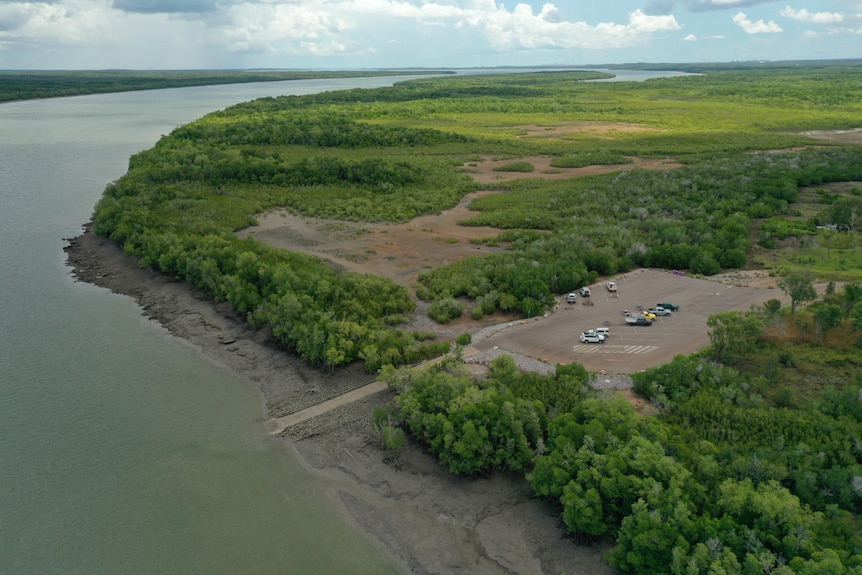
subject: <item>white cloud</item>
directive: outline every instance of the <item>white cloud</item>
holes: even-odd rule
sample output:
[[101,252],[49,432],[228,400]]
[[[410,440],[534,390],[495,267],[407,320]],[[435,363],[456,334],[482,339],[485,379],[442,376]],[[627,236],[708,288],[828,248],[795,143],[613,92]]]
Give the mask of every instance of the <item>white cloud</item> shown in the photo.
[[783,31],[783,29],[773,21],[765,22],[762,19],[755,22],[748,19],[745,13],[739,12],[733,16],[733,22],[743,29],[747,34],[777,33]]
[[72,0],[74,1],[52,3],[46,2],[0,2],[0,38],[6,39],[47,40],[62,44],[72,44],[90,41],[94,36],[103,33],[109,26],[104,2],[93,2],[85,0]]
[[831,27],[827,29],[827,35],[835,35],[852,34],[850,35],[862,34],[862,28],[843,27],[837,28],[833,28]]
[[[499,51],[578,48],[599,49],[628,46],[642,41],[657,33],[676,30],[682,28],[672,15],[652,16],[638,9],[630,13],[626,23],[607,22],[595,24],[565,21],[557,5],[546,3],[536,14],[529,4],[519,3],[511,11],[494,0],[478,0],[471,2],[422,1],[418,3],[404,0],[349,0],[332,2],[311,0],[289,4],[265,4],[241,3],[231,7],[231,25],[225,27],[224,34],[233,49],[265,52],[296,51],[299,46],[316,46],[315,51],[327,44],[329,52],[369,49],[369,43],[376,45],[391,41],[406,26],[440,30],[440,34],[468,34],[471,29],[481,34],[486,46]],[[350,32],[354,29],[368,29],[375,27],[378,33],[360,39],[361,31],[352,38]]]
[[844,20],[844,14],[839,12],[810,12],[806,9],[796,10],[788,6],[780,11],[781,16],[808,23],[822,24],[839,23]]
[[350,50],[350,43],[345,33],[351,27],[348,21],[324,10],[302,4],[282,4],[272,5],[244,3],[232,7],[228,12],[229,25],[219,28],[220,34],[225,40],[230,51],[269,54],[289,54],[306,53],[314,55],[323,55],[341,53]]
[[[774,16],[815,29],[820,41],[806,43],[807,58],[849,57],[859,51],[853,45],[862,25],[862,0],[844,0],[842,12],[822,2],[799,0],[643,0],[636,3],[595,3],[549,0],[0,0],[0,68],[163,67],[342,67],[532,65],[551,63],[574,64],[678,60],[680,44],[709,51],[681,55],[719,61],[763,56],[763,45],[708,41],[737,35],[739,27],[752,36],[783,31],[760,10],[773,3]],[[769,46],[771,58],[798,57],[802,46]],[[713,12],[721,10],[728,15],[716,18]],[[680,13],[687,17],[683,29]]]

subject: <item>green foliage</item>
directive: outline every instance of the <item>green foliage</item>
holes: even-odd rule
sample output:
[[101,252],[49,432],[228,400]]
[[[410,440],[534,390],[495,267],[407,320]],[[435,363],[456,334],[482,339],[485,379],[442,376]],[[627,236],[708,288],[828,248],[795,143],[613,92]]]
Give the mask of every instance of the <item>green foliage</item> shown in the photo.
[[821,213],[817,221],[823,225],[829,225],[833,226],[838,230],[846,232],[859,231],[862,224],[862,198],[856,197],[841,197],[839,196],[831,202],[830,208]]
[[610,152],[604,151],[599,151],[595,152],[586,152],[575,155],[567,155],[562,157],[554,158],[549,165],[556,168],[578,168],[593,165],[617,165],[632,164],[632,159],[628,157]]
[[755,314],[750,312],[726,311],[713,314],[707,319],[708,333],[710,341],[709,355],[717,361],[725,363],[732,363],[742,358],[752,347],[760,337],[764,327],[762,320]]
[[335,78],[433,73],[432,71],[352,71],[348,72],[338,71],[316,72],[289,71],[142,71],[107,70],[103,71],[0,71],[0,101],[9,101],[38,98],[46,98],[77,95],[222,84],[281,81],[303,79]]
[[452,298],[434,301],[429,309],[428,316],[439,323],[444,324],[448,323],[453,319],[460,317],[463,313],[464,309],[464,304]]
[[401,394],[396,399],[402,421],[411,434],[428,446],[429,450],[454,474],[469,475],[504,468],[525,472],[531,464],[534,451],[541,442],[547,422],[542,402],[517,397],[502,381],[489,378],[487,385],[475,385],[462,370],[445,364],[407,373],[390,371],[381,376],[388,381],[400,379]]
[[827,333],[840,325],[843,316],[841,308],[835,304],[825,303],[816,307],[813,312],[817,340],[824,337]]
[[634,391],[662,406],[669,407],[678,402],[687,400],[699,391],[704,390],[731,398],[741,395],[742,388],[748,385],[736,370],[692,356],[677,356],[668,364],[631,374]]
[[795,313],[798,306],[805,303],[816,299],[817,293],[813,285],[814,279],[814,274],[808,271],[796,271],[790,273],[778,280],[777,285],[783,292],[791,298],[791,313]]
[[527,173],[532,172],[536,169],[531,163],[524,161],[518,161],[509,163],[493,168],[493,171],[504,172],[522,172]]
[[775,298],[771,298],[764,303],[764,308],[766,312],[770,315],[775,315],[780,311],[781,307],[781,301]]
[[462,333],[456,337],[456,344],[463,346],[469,345],[473,339],[469,333]]
[[383,407],[375,408],[372,418],[372,427],[380,436],[384,449],[389,450],[398,450],[404,447],[406,443],[406,436],[403,430],[397,426],[397,418],[392,405],[387,405]]

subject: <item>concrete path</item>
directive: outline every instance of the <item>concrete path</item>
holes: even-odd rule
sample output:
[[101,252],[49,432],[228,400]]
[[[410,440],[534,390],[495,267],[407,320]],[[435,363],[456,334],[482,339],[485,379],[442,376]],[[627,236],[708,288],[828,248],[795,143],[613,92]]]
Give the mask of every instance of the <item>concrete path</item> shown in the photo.
[[290,427],[342,406],[387,389],[387,384],[382,381],[376,380],[371,383],[309,407],[279,418],[271,419],[265,422],[265,428],[270,435],[279,435]]

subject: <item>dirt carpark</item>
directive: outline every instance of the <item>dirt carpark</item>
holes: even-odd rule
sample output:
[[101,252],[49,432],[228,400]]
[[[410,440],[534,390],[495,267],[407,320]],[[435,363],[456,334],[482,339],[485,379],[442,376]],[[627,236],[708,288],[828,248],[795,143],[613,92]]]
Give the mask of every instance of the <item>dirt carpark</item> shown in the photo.
[[[752,304],[759,304],[773,298],[785,301],[785,295],[777,288],[748,287],[677,275],[663,270],[641,269],[615,278],[618,288],[617,297],[607,290],[604,283],[590,286],[592,294],[589,298],[578,297],[576,304],[567,304],[564,296],[552,312],[541,318],[513,323],[473,345],[481,352],[496,348],[544,360],[552,365],[576,361],[593,372],[630,373],[668,362],[676,355],[692,353],[709,344],[706,321],[712,313],[729,310],[748,310]],[[651,326],[632,326],[625,323],[623,309],[636,314],[639,305],[647,308],[666,301],[679,305],[681,309],[668,316],[658,316]],[[580,332],[603,326],[610,326],[610,335],[604,344],[580,343]],[[593,305],[583,304],[586,299]]]

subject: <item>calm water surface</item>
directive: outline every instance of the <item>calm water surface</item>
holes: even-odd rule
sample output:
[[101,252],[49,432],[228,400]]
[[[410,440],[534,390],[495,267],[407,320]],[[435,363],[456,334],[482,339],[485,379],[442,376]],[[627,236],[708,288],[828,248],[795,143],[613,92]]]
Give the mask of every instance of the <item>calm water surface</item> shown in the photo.
[[107,183],[124,174],[130,154],[151,147],[161,135],[208,112],[261,96],[391,84],[391,78],[222,86],[54,99],[0,105],[0,572],[12,574],[81,574],[396,573],[383,556],[340,516],[326,486],[308,476],[287,448],[263,437],[261,403],[255,390],[200,358],[193,349],[144,318],[132,300],[74,280],[65,264],[64,240],[78,235]]

